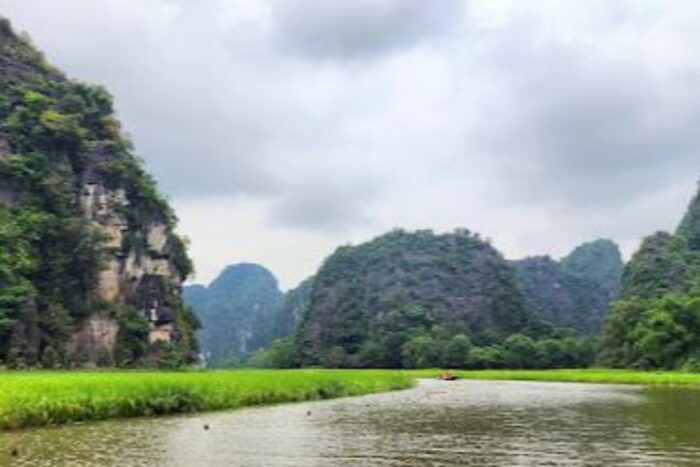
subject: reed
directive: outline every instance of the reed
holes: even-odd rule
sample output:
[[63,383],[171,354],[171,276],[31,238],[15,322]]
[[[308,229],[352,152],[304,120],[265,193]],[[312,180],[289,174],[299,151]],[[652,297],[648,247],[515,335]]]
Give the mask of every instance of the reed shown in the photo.
[[[453,374],[463,379],[496,380],[544,381],[557,382],[572,382],[618,384],[663,385],[700,385],[700,373],[689,373],[670,371],[648,371],[601,369],[565,369],[543,370],[466,370],[452,371]],[[443,371],[435,369],[433,370],[416,370],[411,372],[415,377],[422,378],[438,377]]]
[[349,371],[339,370],[238,370],[234,371],[178,372],[10,372],[0,373],[0,429],[12,429],[89,420],[96,420],[239,408],[239,407],[287,402],[315,400],[356,395],[407,388],[414,384],[414,378],[409,374],[396,371],[368,370]]

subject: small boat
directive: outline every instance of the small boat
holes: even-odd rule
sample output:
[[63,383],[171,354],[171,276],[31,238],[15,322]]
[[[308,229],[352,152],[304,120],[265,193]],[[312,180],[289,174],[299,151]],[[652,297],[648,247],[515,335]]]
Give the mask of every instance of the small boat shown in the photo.
[[454,381],[458,379],[458,377],[452,373],[450,372],[444,372],[437,378],[443,381]]

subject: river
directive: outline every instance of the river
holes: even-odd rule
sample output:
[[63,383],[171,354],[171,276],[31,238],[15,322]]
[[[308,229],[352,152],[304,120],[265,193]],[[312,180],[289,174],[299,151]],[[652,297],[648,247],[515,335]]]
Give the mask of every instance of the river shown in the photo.
[[149,419],[123,420],[0,433],[0,465],[25,466],[352,466],[562,465],[609,466],[636,465],[700,466],[700,389],[667,388],[559,383],[465,381],[447,382],[422,380],[416,389],[337,400],[245,409],[234,411]]

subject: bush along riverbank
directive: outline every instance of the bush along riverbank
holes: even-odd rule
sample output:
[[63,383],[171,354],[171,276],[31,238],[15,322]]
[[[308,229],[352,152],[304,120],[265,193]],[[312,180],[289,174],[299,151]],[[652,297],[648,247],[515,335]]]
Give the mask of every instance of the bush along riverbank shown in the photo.
[[249,406],[350,396],[408,388],[414,384],[415,378],[409,374],[396,371],[288,370],[239,370],[207,372],[8,372],[0,374],[0,429],[15,429],[80,421],[146,416],[228,409]]

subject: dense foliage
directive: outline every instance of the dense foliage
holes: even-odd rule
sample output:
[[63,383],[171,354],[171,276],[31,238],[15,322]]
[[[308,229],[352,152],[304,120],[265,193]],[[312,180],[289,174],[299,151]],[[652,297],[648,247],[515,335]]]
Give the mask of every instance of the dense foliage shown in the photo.
[[561,259],[560,263],[563,270],[575,276],[593,281],[603,287],[608,293],[610,297],[616,297],[620,290],[624,265],[618,245],[609,239],[599,239],[594,241],[585,243],[577,247],[568,255]]
[[675,234],[659,232],[645,239],[624,270],[622,297],[616,304],[601,337],[599,359],[602,364],[615,367],[654,368],[700,370],[700,241],[700,193],[692,201],[684,218]]
[[274,316],[272,323],[272,335],[273,339],[289,337],[294,335],[310,303],[314,277],[310,277],[303,281],[296,287],[286,292],[283,299]]
[[593,357],[593,343],[590,339],[573,337],[570,332],[557,332],[531,314],[522,296],[513,269],[492,246],[469,231],[459,230],[451,234],[436,235],[429,231],[408,232],[397,230],[355,247],[341,247],[325,261],[310,287],[307,307],[295,339],[278,339],[270,348],[256,354],[251,363],[260,366],[320,365],[328,367],[401,368],[422,368],[436,366],[452,368],[538,368],[589,365]]
[[229,266],[207,287],[200,285],[187,286],[184,290],[184,299],[195,311],[202,324],[202,328],[199,335],[202,351],[209,366],[225,367],[236,366],[250,353],[262,347],[269,345],[273,337],[275,318],[283,302],[283,294],[279,289],[277,281],[270,271],[261,266],[254,264],[243,263]]
[[548,257],[534,257],[512,262],[527,303],[539,318],[554,327],[572,329],[582,335],[594,336],[598,334],[609,311],[611,302],[616,298],[620,287],[623,265],[619,249],[612,241],[600,240],[579,246],[569,255],[558,262]]
[[[175,219],[166,201],[158,194],[153,181],[143,170],[114,115],[111,96],[102,88],[66,79],[60,72],[48,64],[26,37],[16,35],[6,20],[0,18],[0,362],[18,366],[44,364],[51,367],[84,363],[79,355],[72,355],[68,347],[76,325],[97,311],[110,308],[95,295],[99,275],[110,253],[104,246],[104,233],[81,212],[80,197],[88,176],[98,177],[113,189],[124,189],[129,206],[126,215],[129,235],[122,246],[126,254],[145,235],[144,230],[150,221],[161,220],[172,230]],[[182,277],[186,277],[192,268],[182,242],[171,233],[175,261]],[[185,319],[179,329],[179,351],[192,358],[196,347]],[[128,313],[129,305],[118,309]],[[178,314],[187,315],[187,310],[180,309]]]
[[437,235],[429,231],[408,232],[397,230],[358,246],[341,247],[325,261],[315,278],[309,307],[301,325],[299,340],[303,351],[302,361],[306,364],[323,363],[328,366],[340,356],[340,350],[352,356],[368,352],[377,345],[382,351],[374,366],[401,367],[401,346],[418,330],[428,331],[435,326],[443,326],[453,334],[465,334],[478,345],[491,344],[526,328],[529,318],[511,268],[495,249],[472,233],[461,230],[451,234]]

